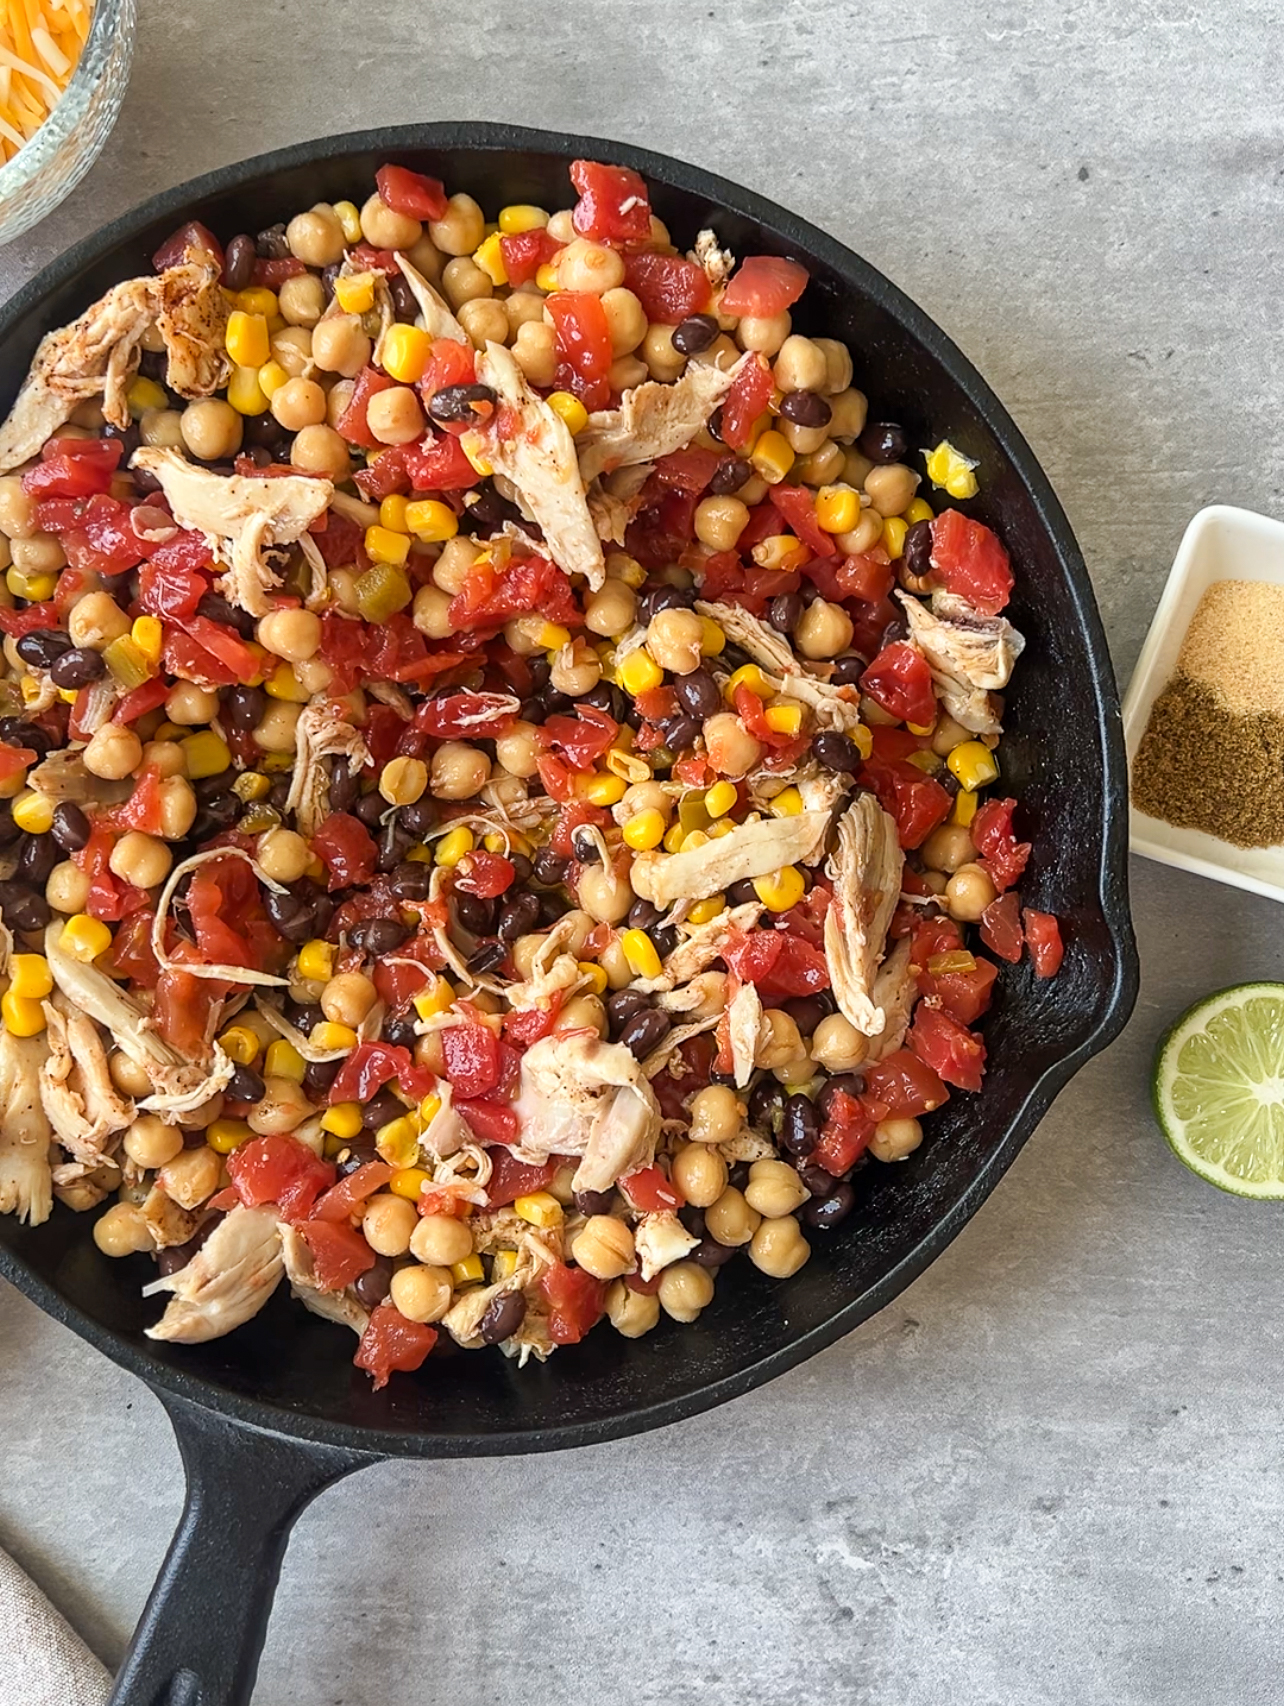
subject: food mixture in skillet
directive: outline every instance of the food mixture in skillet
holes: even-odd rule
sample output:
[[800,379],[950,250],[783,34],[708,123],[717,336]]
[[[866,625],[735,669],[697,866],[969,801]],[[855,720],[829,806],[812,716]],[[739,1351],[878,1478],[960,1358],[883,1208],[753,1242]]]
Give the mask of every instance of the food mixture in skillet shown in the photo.
[[681,254],[632,171],[577,161],[573,208],[482,207],[397,164],[384,167],[366,204],[321,204],[226,246],[191,224],[73,323],[46,336],[0,437],[2,595],[0,1207],[39,1222],[60,1201],[90,1212],[104,1254],[151,1253],[166,1301],[152,1337],[191,1343],[226,1333],[259,1311],[283,1277],[306,1307],[352,1328],[375,1383],[421,1365],[439,1337],[540,1359],[605,1319],[626,1337],[698,1316],[736,1255],[783,1279],[853,1210],[853,1171],[907,1157],[948,1095],[981,1089],[995,956],[1052,976],[1062,959],[1057,920],[1022,906],[1016,888],[1029,854],[1000,783],[1001,694],[1024,642],[1002,614],[1014,580],[1001,541],[954,506],[977,491],[972,466],[946,442],[919,453],[897,423],[870,420],[846,346],[790,329],[808,274],[792,259],[728,254],[709,230]]

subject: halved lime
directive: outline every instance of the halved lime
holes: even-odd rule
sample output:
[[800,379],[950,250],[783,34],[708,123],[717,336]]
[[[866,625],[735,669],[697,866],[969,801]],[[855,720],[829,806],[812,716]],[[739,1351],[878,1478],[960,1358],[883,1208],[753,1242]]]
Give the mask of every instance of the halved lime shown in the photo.
[[1158,1049],[1152,1086],[1156,1115],[1168,1141],[1179,1158],[1202,1178],[1228,1192],[1260,1200],[1284,1200],[1284,982],[1247,983],[1218,991],[1191,1007],[1169,1030]]

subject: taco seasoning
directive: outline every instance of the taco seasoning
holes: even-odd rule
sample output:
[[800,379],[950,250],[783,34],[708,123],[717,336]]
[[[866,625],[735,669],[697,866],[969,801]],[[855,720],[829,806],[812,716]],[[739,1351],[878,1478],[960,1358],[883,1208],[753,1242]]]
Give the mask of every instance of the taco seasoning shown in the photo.
[[1175,826],[1200,830],[1245,848],[1284,844],[1284,587],[1262,582],[1223,580],[1207,588],[1197,607],[1180,650],[1174,675],[1156,699],[1132,769],[1132,798],[1138,809]]

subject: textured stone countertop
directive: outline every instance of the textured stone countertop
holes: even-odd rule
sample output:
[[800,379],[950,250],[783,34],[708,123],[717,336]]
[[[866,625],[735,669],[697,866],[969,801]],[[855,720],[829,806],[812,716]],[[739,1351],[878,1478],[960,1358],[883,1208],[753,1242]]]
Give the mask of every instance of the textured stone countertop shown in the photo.
[[[255,1701],[267,1706],[661,1703],[899,1706],[1205,1706],[1275,1701],[1284,1581],[1280,1520],[1280,1215],[1210,1191],[1172,1161],[1148,1114],[1149,1056],[1166,1021],[1210,987],[1281,971],[1272,903],[1135,861],[1132,890],[1145,979],[1131,1028],[1065,1092],[992,1199],[930,1271],[863,1330],[767,1388],[673,1430],[567,1455],[472,1464],[383,1465],[340,1484],[304,1514],[287,1557]],[[792,206],[859,250],[910,293],[972,356],[1030,438],[1078,530],[1125,682],[1185,523],[1214,499],[1282,514],[1284,352],[1277,272],[1284,240],[1281,6],[1254,0],[1219,9],[1184,0],[966,0],[914,7],[885,0],[644,0],[533,1],[484,13],[450,1],[143,1],[130,95],[107,153],[68,205],[0,256],[0,292],[9,292],[78,235],[183,177],[282,143],[377,122],[481,116],[617,136],[701,162]],[[111,1664],[119,1658],[180,1509],[180,1463],[158,1403],[8,1288],[0,1292],[0,1538]]]

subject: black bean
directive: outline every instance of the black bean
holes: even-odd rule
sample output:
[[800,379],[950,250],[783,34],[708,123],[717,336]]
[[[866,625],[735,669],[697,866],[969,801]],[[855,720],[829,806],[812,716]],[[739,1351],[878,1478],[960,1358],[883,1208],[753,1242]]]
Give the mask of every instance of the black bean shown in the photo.
[[782,1086],[772,1078],[765,1078],[755,1086],[748,1099],[747,1110],[749,1122],[754,1126],[765,1131],[778,1129],[779,1123],[783,1116],[786,1094]]
[[397,869],[415,843],[413,838],[405,832],[396,819],[392,818],[383,827],[378,839],[377,869],[380,873],[389,874]]
[[810,1035],[823,1020],[836,1010],[832,995],[827,991],[822,991],[817,994],[794,998],[782,1003],[782,1009],[793,1019],[799,1030],[805,1036]]
[[55,685],[62,689],[76,689],[86,686],[102,677],[106,667],[102,655],[91,647],[67,649],[55,660],[50,669],[50,676]]
[[369,829],[373,830],[378,828],[384,815],[391,809],[388,803],[377,790],[365,794],[359,799],[353,811],[358,820]]
[[61,858],[61,850],[49,834],[30,834],[23,836],[19,846],[17,877],[34,885],[43,886]]
[[530,881],[533,873],[530,859],[523,854],[511,852],[507,856],[514,872],[513,882],[508,893]]
[[723,409],[720,405],[710,416],[707,423],[707,429],[711,436],[719,443],[726,443],[722,435]]
[[[181,1270],[201,1248],[224,1217],[216,1213],[208,1217],[191,1237],[183,1245],[171,1246],[160,1251],[157,1258],[159,1272],[165,1276]],[[199,1146],[205,1143],[204,1131],[196,1134]]]
[[[138,372],[143,376],[162,383],[167,376],[168,362],[168,355],[166,350],[156,351],[143,350],[140,355]],[[158,480],[153,489],[160,489],[160,484]]]
[[721,692],[710,670],[703,665],[683,676],[678,677],[674,685],[680,704],[692,716],[703,720],[723,710],[723,704]]
[[668,720],[662,725],[665,743],[671,753],[678,754],[691,748],[703,732],[703,720],[695,716],[680,716]]
[[814,392],[803,390],[797,390],[785,394],[782,398],[779,409],[780,416],[801,427],[814,429],[827,426],[832,418],[832,407],[825,398]]
[[665,958],[674,951],[678,944],[679,937],[676,926],[665,926],[652,929],[650,933],[653,945],[661,958]]
[[500,965],[507,955],[507,945],[495,937],[481,943],[477,949],[468,959],[467,964],[470,971],[481,974],[491,971]]
[[388,1087],[383,1087],[362,1106],[362,1126],[369,1130],[376,1130],[381,1126],[405,1114],[405,1109],[399,1098]]
[[680,1222],[687,1232],[698,1239],[702,1239],[705,1235],[705,1218],[703,1209],[688,1204],[682,1206],[678,1212]]
[[286,461],[293,436],[276,421],[270,413],[266,412],[258,416],[244,417],[243,436],[246,447],[267,449],[272,455],[274,460]]
[[25,747],[35,751],[43,758],[58,743],[45,729],[29,721],[16,717],[0,717],[0,743],[16,747]]
[[871,461],[877,464],[887,464],[901,462],[910,448],[904,428],[893,422],[872,422],[867,424],[857,440],[858,450]]
[[13,820],[11,813],[10,802],[6,801],[0,807],[0,847],[12,847],[18,840],[23,832]]
[[358,1301],[367,1309],[374,1309],[381,1305],[388,1294],[393,1270],[392,1261],[386,1257],[378,1256],[372,1265],[353,1282],[353,1292]]
[[43,896],[28,885],[19,881],[10,881],[0,884],[0,909],[9,928],[20,933],[30,933],[46,928],[52,913]]
[[564,882],[570,862],[554,851],[551,846],[546,845],[541,847],[533,854],[532,865],[534,878],[540,883],[550,887]]
[[226,289],[237,293],[251,285],[256,255],[255,240],[247,234],[238,234],[231,239],[225,251],[222,282]]
[[574,1196],[575,1207],[586,1216],[604,1215],[610,1211],[614,1198],[613,1192],[609,1190],[597,1191],[575,1191]]
[[265,803],[284,816],[290,789],[290,781],[286,778],[282,777],[271,785]]
[[201,804],[206,804],[230,790],[235,780],[232,770],[228,769],[213,775],[199,778],[192,786],[197,799]]
[[576,860],[582,864],[597,864],[601,862],[601,853],[591,831],[588,826],[579,826],[572,833],[572,849]]
[[492,487],[484,487],[479,490],[476,500],[465,509],[463,519],[472,524],[475,531],[484,532],[498,529],[506,521],[520,521],[526,530],[533,533],[537,531],[530,523],[523,520],[519,509]]
[[487,1345],[499,1344],[511,1337],[523,1324],[527,1309],[526,1297],[519,1289],[502,1293],[494,1298],[481,1318],[477,1331],[483,1343]]
[[262,1075],[251,1066],[238,1063],[234,1068],[233,1074],[226,1087],[226,1093],[232,1100],[244,1102],[258,1102],[265,1096],[265,1084]]
[[579,698],[579,703],[604,711],[618,722],[624,722],[631,703],[623,692],[618,686],[603,681]]
[[310,1099],[318,1101],[326,1098],[341,1066],[341,1062],[311,1062],[306,1064],[302,1085],[304,1092]]
[[351,945],[363,953],[378,958],[396,951],[406,940],[411,933],[410,929],[397,919],[387,918],[372,918],[359,923],[348,932],[348,939]]
[[385,1019],[383,1027],[383,1040],[392,1046],[405,1047],[413,1051],[418,1040],[418,1035],[414,1019],[407,1015]]
[[916,577],[925,577],[931,572],[932,524],[927,519],[913,523],[906,534],[902,551],[902,566],[905,572]]
[[479,424],[488,419],[497,400],[495,391],[485,384],[473,383],[444,387],[433,394],[428,405],[429,416],[442,424],[466,422]]
[[715,471],[708,488],[712,495],[730,495],[739,491],[753,475],[754,470],[749,460],[739,457],[731,457],[722,459]]
[[646,588],[638,602],[637,617],[639,623],[648,624],[656,614],[665,609],[692,608],[695,602],[696,595],[693,589],[681,588],[667,584]]
[[648,997],[640,991],[628,988],[613,992],[608,996],[606,1004],[608,1016],[613,1029],[619,1031],[633,1016],[648,1006]]
[[232,827],[241,813],[242,803],[234,793],[226,792],[216,795],[201,805],[188,837],[199,844]]
[[[437,808],[431,798],[424,798],[400,808],[399,821],[408,832],[418,838],[425,836],[436,824]],[[355,791],[351,797],[354,802],[357,796]],[[334,809],[350,809],[350,807],[334,807]]]
[[742,905],[759,900],[752,879],[739,879],[730,885],[725,892],[728,905],[733,907]]
[[418,313],[418,306],[407,280],[399,275],[388,280],[395,317],[401,323],[413,323]]
[[16,653],[29,667],[48,670],[61,655],[70,649],[71,641],[67,634],[59,629],[35,629],[25,634],[16,641]]
[[539,924],[540,928],[550,928],[572,908],[563,894],[556,891],[551,891],[540,896],[540,913]]
[[335,901],[329,896],[323,893],[310,900],[313,916],[312,925],[314,935],[324,938],[328,935],[336,907]]
[[85,812],[75,802],[65,801],[54,807],[51,829],[51,835],[63,851],[69,853],[78,851],[87,845],[91,834],[91,825]]
[[641,1008],[622,1027],[618,1041],[641,1060],[661,1043],[671,1028],[671,1021],[666,1013],[657,1008]]
[[203,594],[196,608],[196,613],[236,632],[243,638],[254,638],[255,620],[249,613],[232,605],[228,600],[215,592]]
[[725,1246],[706,1236],[689,1254],[689,1258],[701,1266],[710,1269],[717,1269],[733,1259],[738,1252],[738,1246]]
[[312,1030],[324,1017],[319,1003],[299,1002],[287,998],[284,1007],[285,1016],[290,1023],[306,1034],[310,1034]]
[[452,897],[452,905],[459,924],[468,933],[479,936],[492,934],[496,909],[492,901],[456,889]]
[[632,903],[627,916],[628,927],[635,929],[650,930],[663,915],[663,911],[646,900],[640,898]]
[[750,1173],[749,1163],[742,1161],[733,1164],[730,1168],[728,1174],[728,1183],[736,1189],[743,1190],[749,1181]]
[[767,618],[771,627],[783,634],[791,634],[801,619],[805,609],[804,601],[798,592],[777,595],[772,599],[767,612]]
[[264,259],[284,259],[291,255],[284,222],[279,222],[258,232],[254,241],[256,258]]
[[815,1106],[808,1097],[800,1093],[789,1096],[785,1104],[784,1116],[779,1136],[781,1147],[792,1157],[799,1159],[805,1158],[815,1147],[820,1137],[820,1124]]
[[703,352],[715,342],[720,330],[717,320],[711,315],[699,313],[689,316],[672,329],[671,338],[673,348],[683,355],[692,356]]
[[803,1208],[802,1217],[806,1225],[819,1229],[827,1229],[837,1226],[850,1214],[855,1202],[855,1192],[848,1182],[839,1182],[831,1194],[811,1201]]
[[313,908],[289,892],[280,894],[270,890],[264,894],[264,906],[270,921],[276,929],[287,941],[299,945],[310,939],[312,932]]
[[264,715],[267,704],[267,697],[262,688],[238,684],[229,690],[224,701],[224,708],[230,728],[235,732],[250,733],[256,728]]
[[835,660],[830,680],[832,685],[837,686],[849,685],[858,687],[862,675],[868,666],[867,660],[857,653],[849,653]]
[[826,729],[813,738],[811,749],[813,757],[825,768],[836,773],[853,773],[860,769],[863,761],[857,748],[850,738],[836,731]]
[[798,1176],[814,1197],[827,1197],[834,1187],[835,1182],[833,1173],[827,1173],[823,1167],[813,1167],[809,1162],[803,1161],[798,1164]]
[[391,875],[390,890],[394,898],[403,902],[412,902],[426,900],[430,885],[430,868],[419,861],[405,861],[397,867]]
[[822,1122],[828,1121],[833,1110],[836,1098],[839,1093],[855,1098],[860,1095],[863,1088],[863,1080],[859,1075],[851,1073],[832,1076],[818,1094],[816,1106]]
[[[120,440],[122,446],[122,454],[119,466],[123,472],[126,469],[134,453],[141,446],[141,432],[137,423],[131,421],[124,429],[109,423],[105,424],[102,430],[103,437]],[[134,479],[143,470],[136,470],[134,474]]]

